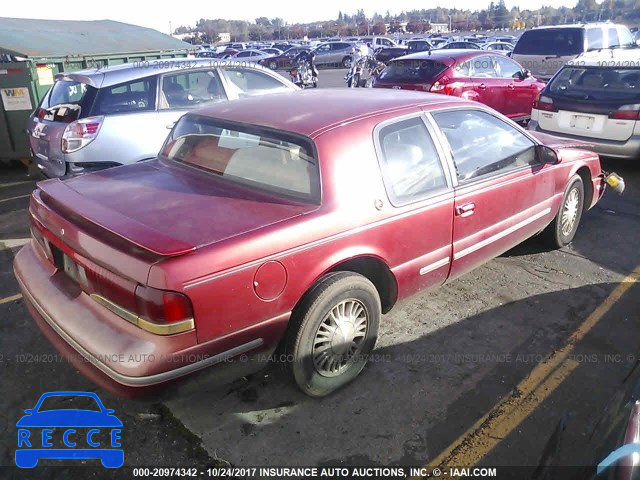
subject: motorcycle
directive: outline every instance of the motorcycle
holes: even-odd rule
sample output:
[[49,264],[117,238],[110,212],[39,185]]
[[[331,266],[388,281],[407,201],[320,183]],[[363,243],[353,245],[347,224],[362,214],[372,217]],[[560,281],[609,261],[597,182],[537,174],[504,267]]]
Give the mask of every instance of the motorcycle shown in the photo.
[[377,61],[374,56],[368,55],[363,55],[354,60],[344,79],[346,82],[348,88],[356,88],[360,87],[371,88],[374,80],[382,71],[385,67],[384,63]]
[[317,71],[313,65],[308,61],[303,60],[297,62],[297,64],[290,69],[290,80],[302,89],[310,87],[317,88],[318,84],[318,78]]

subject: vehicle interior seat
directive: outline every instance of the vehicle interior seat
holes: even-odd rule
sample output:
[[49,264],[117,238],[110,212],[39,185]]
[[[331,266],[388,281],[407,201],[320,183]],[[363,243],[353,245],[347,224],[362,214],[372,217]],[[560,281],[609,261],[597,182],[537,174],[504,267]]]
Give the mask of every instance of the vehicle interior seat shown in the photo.
[[163,82],[162,90],[170,107],[179,107],[187,105],[186,97],[184,87],[178,83],[174,82]]
[[311,177],[310,170],[313,164],[296,155],[292,155],[288,149],[271,146],[260,145],[238,149],[231,157],[223,174],[253,181],[257,183],[306,194],[311,193]]

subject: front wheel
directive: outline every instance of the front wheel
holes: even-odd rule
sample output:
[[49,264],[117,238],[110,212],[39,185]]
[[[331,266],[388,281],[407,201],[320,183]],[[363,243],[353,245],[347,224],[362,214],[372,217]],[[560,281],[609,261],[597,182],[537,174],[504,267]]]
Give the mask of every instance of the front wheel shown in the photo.
[[376,342],[381,312],[380,298],[374,285],[364,276],[350,272],[333,272],[322,277],[307,294],[295,310],[287,340],[286,347],[288,366],[298,387],[306,394],[313,397],[323,397],[350,382],[362,371]]
[[277,70],[278,66],[277,62],[273,61],[269,63],[269,68],[273,70]]
[[566,246],[572,241],[576,234],[583,210],[584,202],[584,187],[583,182],[580,176],[576,174],[571,178],[565,191],[560,209],[552,223],[544,230],[542,235],[551,248],[560,248]]

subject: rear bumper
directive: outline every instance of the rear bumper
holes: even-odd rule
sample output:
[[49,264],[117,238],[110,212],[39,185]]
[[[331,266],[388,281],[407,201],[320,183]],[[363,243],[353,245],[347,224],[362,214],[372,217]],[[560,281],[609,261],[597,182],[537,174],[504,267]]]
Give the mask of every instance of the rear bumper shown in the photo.
[[545,133],[559,137],[572,139],[585,142],[594,145],[594,150],[601,155],[606,157],[631,160],[640,159],[640,136],[631,136],[627,141],[619,141],[600,139],[589,137],[585,137],[567,134],[562,132],[558,132],[542,129],[539,125],[538,121],[532,119],[526,127],[530,130]]
[[[274,330],[284,331],[289,316],[231,335],[202,344],[197,344],[195,331],[166,336],[151,334],[129,323],[100,305],[78,289],[74,290],[73,282],[38,254],[30,243],[15,256],[14,271],[23,294],[26,306],[42,332],[55,347],[83,374],[102,387],[119,395],[132,396],[131,390],[144,389],[171,381],[213,365],[234,364],[231,359],[247,352],[262,350],[267,346],[264,338],[273,338]],[[265,328],[270,335],[259,336]]]

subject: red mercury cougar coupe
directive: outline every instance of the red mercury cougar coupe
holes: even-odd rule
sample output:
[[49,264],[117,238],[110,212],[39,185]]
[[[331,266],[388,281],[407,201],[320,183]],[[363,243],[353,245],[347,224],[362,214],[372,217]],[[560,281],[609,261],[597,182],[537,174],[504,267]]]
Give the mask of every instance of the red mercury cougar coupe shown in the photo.
[[89,174],[66,181],[55,179],[39,183],[29,204],[33,240],[16,255],[14,267],[29,310],[46,336],[62,351],[85,359],[86,373],[96,382],[111,382],[124,388],[161,384],[213,365],[231,365],[230,358],[283,348],[294,380],[305,393],[320,398],[358,376],[374,347],[382,314],[390,311],[398,300],[422,289],[440,286],[541,232],[555,248],[570,243],[583,213],[597,202],[605,190],[598,155],[577,144],[525,130],[480,103],[442,95],[375,89],[306,91],[249,98],[188,113],[176,123],[157,159]]

